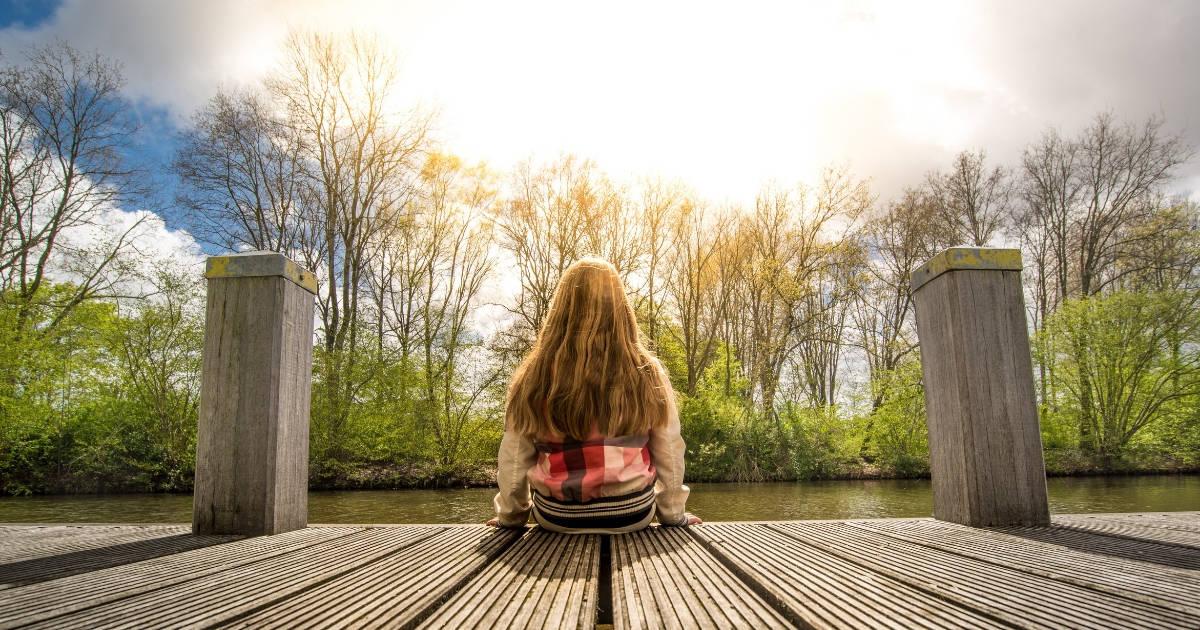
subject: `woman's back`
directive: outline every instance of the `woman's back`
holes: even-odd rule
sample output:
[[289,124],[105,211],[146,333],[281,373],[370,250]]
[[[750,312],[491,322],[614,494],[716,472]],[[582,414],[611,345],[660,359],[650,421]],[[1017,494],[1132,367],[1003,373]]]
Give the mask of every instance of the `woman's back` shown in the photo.
[[527,476],[536,489],[544,489],[544,493],[560,501],[585,502],[600,498],[628,494],[653,484],[655,473],[648,447],[649,434],[608,437],[596,431],[586,441],[578,441],[567,438],[538,440],[534,442],[539,461]]
[[514,373],[508,396],[505,433],[499,455],[499,493],[495,500],[499,525],[522,525],[531,511],[541,526],[561,531],[629,531],[646,526],[657,510],[661,523],[685,525],[689,520],[682,509],[689,489],[682,485],[684,448],[673,393],[664,369],[641,342],[634,314],[616,270],[604,260],[590,259],[577,262],[564,272],[534,347]]

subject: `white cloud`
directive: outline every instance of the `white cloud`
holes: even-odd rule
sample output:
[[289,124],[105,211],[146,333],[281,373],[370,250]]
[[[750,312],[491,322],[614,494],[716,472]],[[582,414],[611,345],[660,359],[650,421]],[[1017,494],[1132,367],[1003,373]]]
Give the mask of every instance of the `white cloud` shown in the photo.
[[[788,182],[810,177],[826,162],[847,161],[887,199],[933,168],[945,168],[958,150],[984,148],[995,161],[1014,165],[1026,145],[1052,124],[1071,134],[1106,109],[1136,122],[1159,112],[1195,146],[1200,146],[1200,85],[1193,66],[1200,57],[1200,2],[1165,0],[1148,5],[1137,0],[995,1],[981,2],[848,0],[840,3],[554,2],[489,3],[452,0],[435,3],[367,1],[330,3],[315,1],[103,2],[68,0],[50,22],[33,31],[0,32],[0,48],[60,36],[79,47],[99,49],[124,61],[131,96],[165,105],[182,122],[221,85],[253,81],[270,67],[277,46],[291,26],[376,29],[404,55],[404,97],[439,103],[446,148],[472,161],[483,159],[502,169],[532,154],[545,158],[566,150],[592,157],[610,173],[654,173],[685,179],[704,195],[749,201],[768,177]],[[1200,177],[1200,160],[1180,170],[1181,177]]]
[[235,84],[255,79],[271,65],[275,47],[287,28],[278,18],[287,13],[282,7],[227,0],[208,2],[168,2],[129,0],[109,2],[69,0],[61,5],[51,20],[32,30],[7,29],[0,33],[0,46],[8,56],[31,44],[43,44],[58,38],[81,50],[95,50],[121,61],[127,81],[126,93],[134,100],[144,99],[154,104],[165,106],[182,122],[222,84]]
[[110,278],[119,293],[128,296],[148,295],[155,291],[151,281],[153,269],[162,268],[189,274],[198,279],[204,268],[204,258],[198,244],[186,231],[168,229],[162,219],[153,213],[142,211],[125,211],[116,207],[101,208],[90,223],[65,229],[61,239],[60,256],[51,275],[52,280],[78,282],[82,280],[80,274],[69,270],[75,266],[68,257],[74,252],[106,253],[111,250],[111,245],[124,236],[128,246],[124,249],[122,261],[137,261],[137,266],[142,273],[121,273],[121,265],[110,265]]

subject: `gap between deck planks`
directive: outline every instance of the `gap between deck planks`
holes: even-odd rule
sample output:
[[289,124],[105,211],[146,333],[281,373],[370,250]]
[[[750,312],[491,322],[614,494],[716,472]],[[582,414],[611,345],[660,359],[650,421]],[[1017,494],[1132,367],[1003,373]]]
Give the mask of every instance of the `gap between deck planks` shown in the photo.
[[[0,595],[0,627],[527,627],[590,628],[599,620],[618,628],[775,628],[950,628],[961,627],[1198,628],[1200,618],[1200,513],[1060,516],[1050,528],[975,529],[928,519],[754,523],[711,523],[689,529],[657,528],[622,536],[563,536],[538,529],[493,531],[476,526],[322,526],[276,536],[237,540],[190,537],[198,548],[171,547],[181,534],[175,526],[85,528],[70,526],[28,528],[0,525]],[[124,550],[139,551],[161,555],[117,566],[105,566]]]

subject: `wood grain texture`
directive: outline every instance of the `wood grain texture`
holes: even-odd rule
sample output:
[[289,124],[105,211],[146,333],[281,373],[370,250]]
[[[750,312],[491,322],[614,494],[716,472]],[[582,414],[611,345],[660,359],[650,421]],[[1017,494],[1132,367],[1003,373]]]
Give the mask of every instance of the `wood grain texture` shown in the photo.
[[164,537],[191,533],[187,525],[139,526],[114,526],[36,526],[0,531],[0,563],[7,563],[141,541]]
[[89,572],[31,585],[0,591],[0,628],[10,628],[48,619],[182,583],[300,550],[355,533],[362,528],[329,527],[329,528],[300,530],[280,535],[247,539]]
[[[1200,548],[1191,544],[1200,513],[1184,513],[1061,515],[1053,526],[978,529],[932,519],[898,519],[756,523],[708,523],[683,529],[659,528],[609,538],[611,563],[601,562],[602,537],[493,529],[475,525],[325,526],[232,541],[142,560],[132,553],[128,563],[0,590],[0,628],[481,628],[588,628],[594,626],[599,605],[611,611],[614,628],[763,628],[791,626],[816,629],[1093,628],[1145,630],[1200,627]],[[0,547],[40,540],[63,545],[66,532],[87,541],[145,536],[147,527],[0,527]],[[58,555],[18,561],[55,566]],[[600,587],[601,579],[611,584],[610,599]]]
[[231,621],[381,559],[437,533],[438,528],[416,526],[367,529],[277,555],[213,573],[163,588],[159,588],[49,619],[27,627],[51,629],[149,628],[208,627]]
[[[1175,610],[1074,584],[924,546],[837,522],[800,522],[770,526],[804,544],[809,545],[875,572],[1007,623],[1026,628],[1088,628],[1114,630],[1140,630],[1193,629],[1200,627],[1200,614]],[[1142,581],[1139,589],[1153,589],[1154,581]]]
[[[137,537],[115,536],[103,538],[92,535],[81,535],[79,544],[69,544],[65,541],[55,545],[53,552],[39,545],[37,555],[19,560],[11,560],[0,563],[0,588],[8,588],[131,563],[237,540],[237,536],[193,536],[184,526],[180,533],[148,535],[143,532]],[[0,542],[0,548],[6,546]]]
[[1058,515],[1054,517],[1054,523],[1066,527],[1137,540],[1144,540],[1196,549],[1200,549],[1200,532],[1193,529],[1166,528],[1123,517],[1119,515],[1097,514],[1082,514],[1080,515]]
[[765,524],[706,524],[695,528],[693,534],[739,576],[798,627],[826,630],[858,628],[885,630],[905,628],[941,629],[958,628],[1006,628],[1010,627],[987,615],[946,600],[941,596],[879,573],[796,539]]
[[1048,525],[1049,509],[1019,271],[982,270],[958,270],[945,273],[931,280],[914,295],[918,332],[921,345],[935,518],[976,526],[999,525]]
[[520,536],[520,531],[475,527],[447,528],[394,554],[288,598],[282,599],[254,613],[221,626],[229,628],[411,628],[430,614],[442,602],[463,587],[465,583]]
[[85,534],[93,535],[106,532],[110,535],[130,534],[135,532],[174,533],[187,530],[187,525],[161,525],[157,524],[147,525],[121,524],[68,524],[37,523],[33,524],[0,524],[0,549],[5,553],[12,550],[17,550],[28,544],[51,542],[56,539],[76,539]]
[[593,627],[596,613],[599,573],[600,537],[595,535],[575,535],[552,533],[534,527],[508,549],[418,627],[425,628],[525,628],[530,630],[543,628],[584,629]]
[[1138,538],[1132,535],[1089,530],[1056,523],[1053,527],[997,527],[990,530],[1031,541],[1042,542],[1072,549],[1094,555],[1128,559],[1162,566],[1193,570],[1200,570],[1200,549],[1161,543],[1151,539]]
[[312,359],[313,295],[283,277],[208,278],[208,288],[194,502],[194,531],[203,534],[273,534],[305,527],[307,520],[307,469],[309,406]]
[[792,626],[759,596],[744,584],[710,552],[684,530],[679,528],[651,527],[643,531],[610,537],[612,564],[613,624],[615,629],[694,628],[783,628]]
[[1141,561],[1105,556],[992,531],[925,519],[906,521],[887,520],[850,522],[846,525],[886,535],[892,538],[1076,585],[1189,614],[1200,614],[1200,572],[1172,568]]
[[1131,522],[1144,526],[1159,527],[1167,529],[1177,529],[1194,532],[1200,532],[1200,512],[1153,512],[1149,513],[1109,514],[1103,515],[1113,519]]

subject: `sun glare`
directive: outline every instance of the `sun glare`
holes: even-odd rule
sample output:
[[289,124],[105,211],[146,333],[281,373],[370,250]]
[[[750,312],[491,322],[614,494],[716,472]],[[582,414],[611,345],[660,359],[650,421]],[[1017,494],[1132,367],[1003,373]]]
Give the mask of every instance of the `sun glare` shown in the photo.
[[[957,2],[898,4],[882,2],[802,3],[743,3],[736,8],[714,3],[610,3],[605,6],[544,2],[513,4],[450,2],[431,4],[366,2],[335,10],[318,3],[293,12],[293,25],[351,29],[369,25],[397,50],[404,68],[397,101],[437,108],[444,150],[503,169],[529,157],[548,159],[565,152],[592,158],[611,174],[652,174],[681,179],[709,198],[749,200],[767,179],[790,183],[811,178],[823,164],[869,162],[882,135],[945,154],[962,150],[977,123],[972,112],[995,91],[967,49],[974,16]],[[266,41],[250,63],[270,58]]]

